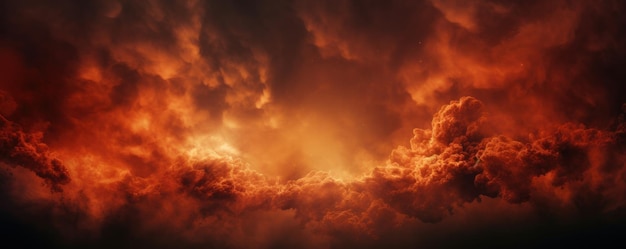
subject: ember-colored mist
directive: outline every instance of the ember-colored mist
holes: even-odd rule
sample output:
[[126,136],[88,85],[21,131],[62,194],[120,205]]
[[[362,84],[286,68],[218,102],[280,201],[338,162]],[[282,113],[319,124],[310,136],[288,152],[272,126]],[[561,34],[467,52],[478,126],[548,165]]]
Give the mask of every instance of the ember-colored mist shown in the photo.
[[1,247],[106,248],[528,248],[575,245],[595,248],[622,242],[620,231],[626,226],[626,4],[620,0],[476,1],[444,0],[387,1],[369,0],[141,1],[103,0],[0,0],[0,209]]

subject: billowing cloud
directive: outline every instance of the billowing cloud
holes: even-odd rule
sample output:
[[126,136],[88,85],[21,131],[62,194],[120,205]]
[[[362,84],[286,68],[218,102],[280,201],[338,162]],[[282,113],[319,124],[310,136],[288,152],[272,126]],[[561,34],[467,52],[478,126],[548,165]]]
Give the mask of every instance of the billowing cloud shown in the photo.
[[10,232],[1,238],[27,246],[70,247],[129,247],[302,248],[459,247],[464,245],[506,247],[609,242],[626,218],[626,137],[624,79],[626,19],[619,14],[626,7],[618,1],[429,1],[145,1],[7,1],[0,1],[0,199],[0,225]]
[[17,126],[0,115],[0,124],[2,127],[0,138],[1,144],[0,150],[2,154],[1,158],[2,162],[10,166],[19,166],[30,170],[43,179],[50,186],[53,191],[62,191],[61,185],[67,184],[70,180],[67,170],[63,164],[58,159],[52,158],[49,154],[47,146],[41,142],[42,133],[32,133],[34,134],[25,133]]

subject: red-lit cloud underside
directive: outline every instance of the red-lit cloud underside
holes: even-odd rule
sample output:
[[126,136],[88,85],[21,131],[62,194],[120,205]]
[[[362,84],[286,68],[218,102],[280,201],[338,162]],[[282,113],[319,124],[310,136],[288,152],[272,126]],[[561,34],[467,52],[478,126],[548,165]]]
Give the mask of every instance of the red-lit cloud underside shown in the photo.
[[0,222],[4,240],[27,247],[230,248],[331,248],[532,247],[569,244],[595,246],[616,241],[626,221],[626,76],[621,66],[626,64],[626,5],[617,1],[309,1],[41,1],[0,1]]

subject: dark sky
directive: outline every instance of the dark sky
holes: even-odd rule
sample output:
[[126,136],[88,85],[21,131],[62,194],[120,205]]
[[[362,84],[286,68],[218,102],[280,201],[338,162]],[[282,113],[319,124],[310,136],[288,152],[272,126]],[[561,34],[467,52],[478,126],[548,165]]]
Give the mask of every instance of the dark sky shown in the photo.
[[352,0],[164,1],[0,0],[0,222],[3,240],[27,247],[94,248],[408,248],[594,246],[620,241],[618,231],[626,225],[626,29],[625,4],[620,1],[459,1],[455,0],[407,1]]

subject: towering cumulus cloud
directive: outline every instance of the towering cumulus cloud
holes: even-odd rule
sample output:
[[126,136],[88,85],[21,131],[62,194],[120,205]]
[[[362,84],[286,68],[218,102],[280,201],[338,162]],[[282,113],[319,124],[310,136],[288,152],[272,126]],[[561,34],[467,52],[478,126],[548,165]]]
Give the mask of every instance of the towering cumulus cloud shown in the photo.
[[391,1],[311,1],[289,0],[247,1],[0,0],[0,231],[1,242],[26,247],[91,248],[411,248],[589,246],[597,247],[618,241],[626,223],[626,78],[623,68],[626,63],[626,6],[620,1],[445,1],[441,0]]

